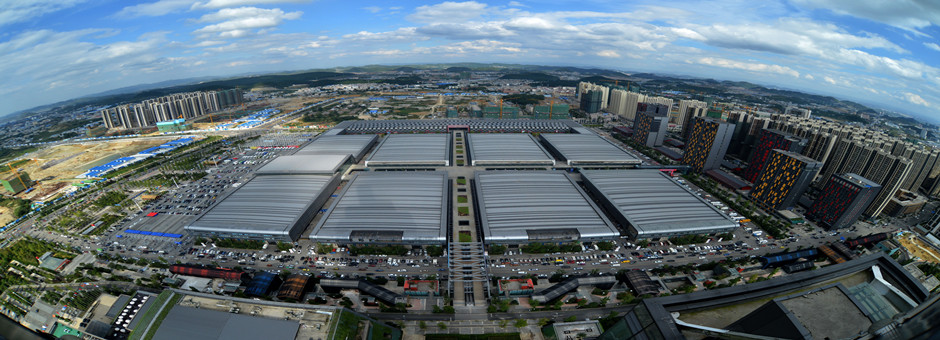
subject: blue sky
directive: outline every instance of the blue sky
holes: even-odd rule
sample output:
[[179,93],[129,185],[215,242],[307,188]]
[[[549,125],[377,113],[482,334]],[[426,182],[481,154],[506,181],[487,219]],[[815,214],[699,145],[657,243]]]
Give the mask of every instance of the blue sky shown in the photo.
[[127,86],[183,78],[343,66],[437,62],[496,62],[553,65],[574,65],[741,80],[849,99],[940,121],[940,1],[924,0],[596,1],[441,1],[225,0],[97,1],[73,0],[0,0],[0,83],[0,115],[41,105]]

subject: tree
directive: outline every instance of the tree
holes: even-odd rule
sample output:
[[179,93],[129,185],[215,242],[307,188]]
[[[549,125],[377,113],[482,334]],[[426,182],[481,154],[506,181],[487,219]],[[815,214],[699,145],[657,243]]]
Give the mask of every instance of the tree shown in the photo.
[[447,325],[443,322],[439,322],[438,321],[437,326],[440,330],[445,330],[447,329]]
[[538,322],[539,327],[543,327],[547,325],[551,322],[548,318],[540,318]]
[[565,322],[573,322],[577,320],[577,317],[575,315],[571,315],[563,320]]
[[499,326],[502,328],[504,328],[508,325],[509,321],[510,320],[500,320],[499,322]]
[[418,325],[421,330],[425,330],[427,329],[427,325],[425,321],[419,321],[419,323]]
[[527,320],[523,319],[517,319],[514,324],[515,327],[518,328],[523,328],[527,326],[528,325]]

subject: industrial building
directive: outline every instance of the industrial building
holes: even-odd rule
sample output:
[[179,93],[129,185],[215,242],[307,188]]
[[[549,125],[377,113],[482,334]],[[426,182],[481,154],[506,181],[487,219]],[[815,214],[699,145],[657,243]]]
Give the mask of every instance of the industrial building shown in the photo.
[[848,227],[855,223],[864,211],[874,199],[881,188],[879,184],[853,173],[833,175],[816,200],[807,212],[807,217],[815,220],[819,225],[829,229],[836,229]]
[[544,303],[555,300],[576,289],[581,286],[594,286],[603,289],[611,289],[618,281],[615,276],[611,275],[607,276],[580,277],[567,279],[543,290],[536,292],[531,296],[532,300]]
[[182,339],[227,340],[257,339],[276,340],[291,340],[295,339],[300,329],[300,322],[296,320],[290,320],[251,316],[243,314],[230,313],[203,308],[197,308],[177,305],[166,308],[172,308],[162,321],[153,337],[154,340],[178,340]]
[[801,196],[809,186],[816,175],[822,167],[822,163],[796,153],[775,149],[767,161],[750,194],[757,204],[765,209],[775,211],[789,208],[796,204]]
[[309,275],[294,274],[287,277],[277,294],[277,298],[280,300],[290,300],[302,302],[304,295],[313,288],[313,281]]
[[254,172],[258,175],[293,175],[297,174],[306,175],[332,175],[342,171],[349,166],[352,159],[351,155],[343,154],[332,155],[326,154],[302,154],[294,155],[280,156],[272,160],[259,169]]
[[245,294],[251,296],[266,296],[271,292],[279,287],[282,281],[280,277],[277,274],[268,272],[257,272],[254,276],[245,289]]
[[243,272],[229,269],[217,268],[202,267],[190,265],[183,265],[177,264],[170,266],[169,271],[173,274],[195,276],[213,278],[219,278],[227,280],[239,280],[244,281],[248,279],[248,275]]
[[449,166],[451,155],[451,140],[450,135],[444,134],[393,134],[387,136],[381,141],[376,150],[365,162],[366,166],[374,167],[379,166]]
[[767,338],[808,339],[836,339],[855,338],[861,334],[890,334],[897,329],[897,324],[908,320],[904,313],[917,313],[917,305],[929,299],[929,292],[908,272],[887,255],[878,254],[813,270],[801,271],[761,282],[663,297],[644,299],[625,314],[623,318],[604,332],[598,339],[604,340],[661,339],[699,339],[708,333],[723,338],[748,339]]
[[294,155],[350,155],[355,164],[362,160],[370,149],[374,146],[378,139],[377,135],[321,135],[312,142],[297,151]]
[[467,140],[469,144],[469,158],[472,166],[555,166],[555,160],[535,139],[531,134],[516,133],[510,134],[475,134],[468,134]]
[[366,172],[356,174],[346,185],[332,204],[320,218],[309,238],[321,242],[333,242],[341,244],[376,243],[443,244],[446,240],[446,232],[450,217],[448,206],[450,194],[448,178],[445,172]]
[[715,206],[682,186],[667,174],[658,170],[583,170],[581,173],[584,185],[599,201],[613,219],[626,229],[628,235],[635,239],[644,239],[694,234],[713,234],[733,231],[738,225]]
[[718,169],[723,160],[731,141],[735,125],[718,119],[703,117],[692,118],[688,136],[686,140],[686,146],[683,156],[683,163],[691,166],[694,171],[701,172],[714,169]]
[[320,208],[329,198],[340,181],[340,176],[306,175],[265,175],[254,177],[227,195],[220,198],[217,203],[184,228],[188,232],[198,237],[246,239],[292,242],[298,239]]
[[407,297],[403,295],[392,292],[385,288],[363,280],[339,279],[327,279],[325,278],[320,280],[320,286],[326,290],[331,289],[339,290],[340,289],[357,289],[362,293],[370,295],[387,304],[392,305],[399,303],[407,303]]
[[465,130],[469,132],[530,133],[569,133],[583,126],[571,120],[541,120],[519,119],[425,119],[423,120],[371,120],[345,121],[338,124],[324,134],[346,135],[359,134],[365,134],[418,133],[445,133],[455,129]]
[[550,152],[569,166],[633,166],[641,163],[641,161],[606,139],[594,134],[541,134],[540,138]]
[[562,172],[493,171],[476,173],[474,183],[479,213],[477,218],[481,223],[485,242],[489,244],[521,244],[544,241],[585,241],[604,240],[621,236],[620,234],[587,195],[570,176]]

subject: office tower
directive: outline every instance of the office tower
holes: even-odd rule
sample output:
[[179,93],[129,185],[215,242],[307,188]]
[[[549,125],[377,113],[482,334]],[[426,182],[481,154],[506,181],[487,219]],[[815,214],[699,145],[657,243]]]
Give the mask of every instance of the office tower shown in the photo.
[[678,115],[676,124],[678,124],[684,131],[689,124],[692,117],[700,117],[705,115],[705,111],[707,108],[707,103],[702,101],[685,99],[679,101]]
[[799,153],[803,150],[807,140],[791,135],[778,130],[768,129],[763,129],[758,140],[751,152],[748,161],[748,165],[744,172],[742,177],[746,180],[753,183],[756,181],[762,170],[767,159],[774,149],[779,149]]
[[666,133],[669,108],[664,105],[640,103],[638,109],[634,123],[634,130],[633,139],[638,143],[649,147],[662,146]]
[[825,186],[820,195],[807,212],[807,217],[816,221],[819,225],[831,230],[849,227],[854,223],[874,200],[877,194],[881,189],[881,185],[854,173],[833,175]]
[[683,158],[683,162],[691,167],[693,171],[701,172],[719,168],[722,161],[728,148],[734,127],[734,124],[724,122],[713,118],[697,117],[692,119],[692,123],[688,139],[686,141],[686,148]]
[[581,109],[587,113],[596,113],[600,111],[603,98],[603,93],[599,90],[590,90],[581,95],[580,104]]
[[767,210],[782,210],[792,207],[809,186],[822,164],[812,159],[793,152],[775,149],[766,162],[750,194],[753,199],[763,208]]

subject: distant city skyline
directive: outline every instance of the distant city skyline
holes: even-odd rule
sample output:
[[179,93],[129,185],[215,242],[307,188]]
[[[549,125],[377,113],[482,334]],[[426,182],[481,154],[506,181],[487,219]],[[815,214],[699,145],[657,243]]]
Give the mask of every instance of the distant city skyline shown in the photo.
[[7,1],[0,8],[0,73],[0,115],[123,87],[185,78],[373,64],[445,63],[464,62],[594,66],[619,70],[673,74],[746,81],[846,99],[881,108],[892,109],[933,122],[940,121],[940,3],[909,0],[887,1],[864,0],[694,1],[550,1],[472,1],[462,2],[416,1],[394,7],[382,1],[224,0],[162,0],[154,2],[59,0]]

